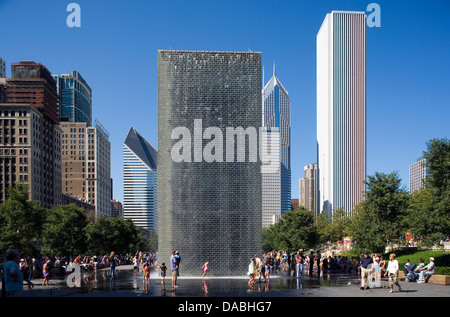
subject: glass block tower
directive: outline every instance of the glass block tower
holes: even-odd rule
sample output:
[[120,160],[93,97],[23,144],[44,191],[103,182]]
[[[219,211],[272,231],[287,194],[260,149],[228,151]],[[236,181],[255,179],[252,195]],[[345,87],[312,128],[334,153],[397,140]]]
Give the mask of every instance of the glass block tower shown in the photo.
[[317,154],[319,185],[319,203],[320,213],[325,212],[332,214],[336,209],[343,208],[347,214],[351,214],[354,205],[363,200],[365,186],[363,182],[366,178],[366,17],[365,12],[334,11],[327,14],[317,35]]
[[[180,270],[182,276],[198,276],[203,263],[210,259],[211,275],[246,275],[250,257],[261,254],[261,162],[253,159],[256,150],[250,144],[253,139],[245,131],[258,130],[262,123],[261,93],[262,73],[260,52],[186,51],[160,50],[158,56],[158,238],[160,261],[168,263],[172,250],[179,250],[182,260]],[[173,156],[179,154],[176,146],[183,138],[187,145],[182,149],[185,160],[174,160]],[[239,141],[246,141],[244,156],[239,155]],[[206,156],[207,152],[223,153],[223,157],[216,155],[212,161]],[[239,130],[245,132],[242,139],[239,135],[227,132]],[[213,151],[209,146],[213,141],[216,145]],[[176,130],[185,132],[181,138]]]
[[72,71],[72,74],[53,75],[57,85],[58,94],[60,97],[60,113],[61,121],[76,122],[86,122],[90,127],[92,124],[92,91],[90,87],[78,71]]
[[153,230],[157,232],[157,202],[158,192],[157,187],[158,183],[157,160],[157,152],[132,126],[123,145],[124,197],[123,214],[124,218],[130,218],[136,226],[149,231]]
[[262,174],[262,187],[263,195],[262,200],[263,226],[267,226],[274,223],[275,219],[283,214],[283,212],[291,209],[291,179],[290,156],[290,102],[288,93],[279,80],[275,75],[275,66],[273,76],[266,85],[263,90],[263,127],[267,128],[267,133],[275,133],[279,134],[280,168],[277,172]]

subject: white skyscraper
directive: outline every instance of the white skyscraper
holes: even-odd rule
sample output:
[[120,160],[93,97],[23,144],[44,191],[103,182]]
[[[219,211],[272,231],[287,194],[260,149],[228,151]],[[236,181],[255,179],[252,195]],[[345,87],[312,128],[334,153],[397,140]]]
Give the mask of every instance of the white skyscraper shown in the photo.
[[423,183],[426,178],[428,175],[428,168],[426,162],[428,161],[422,157],[421,157],[414,163],[410,165],[409,166],[409,192],[412,193],[415,191],[420,189],[424,185]]
[[319,212],[331,213],[338,208],[343,208],[348,214],[352,212],[354,205],[362,201],[365,187],[363,182],[366,178],[366,16],[364,12],[333,11],[326,16],[317,35],[317,151],[319,186]]
[[124,176],[124,195],[123,214],[124,218],[130,218],[136,226],[146,230],[152,230],[157,231],[157,204],[158,194],[157,187],[158,183],[157,172],[157,151],[132,127],[123,145],[123,160],[124,164],[123,168]]

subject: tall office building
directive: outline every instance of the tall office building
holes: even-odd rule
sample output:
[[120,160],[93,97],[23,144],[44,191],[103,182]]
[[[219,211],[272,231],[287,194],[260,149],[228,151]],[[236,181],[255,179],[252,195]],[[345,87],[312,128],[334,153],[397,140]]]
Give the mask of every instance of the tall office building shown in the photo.
[[4,89],[5,103],[0,104],[0,170],[1,176],[0,197],[3,202],[7,195],[7,188],[18,183],[28,184],[30,200],[40,201],[42,207],[48,208],[61,203],[61,131],[58,125],[59,118],[58,111],[58,100],[55,82],[47,68],[43,65],[30,61],[22,61],[11,65],[11,78],[7,78],[1,84]]
[[78,71],[72,71],[72,74],[53,75],[57,85],[57,90],[60,97],[60,113],[61,121],[76,122],[85,122],[90,126],[92,126],[92,91],[90,87]]
[[314,164],[309,164],[304,167],[304,177],[299,180],[299,205],[302,206],[308,210],[314,211],[314,215],[317,216],[318,212],[318,190],[317,163],[312,163]]
[[157,209],[158,187],[157,152],[132,126],[123,145],[124,204],[123,207],[123,217],[132,219],[133,223],[137,226],[148,231],[157,231]]
[[327,15],[317,35],[317,151],[319,186],[319,202],[320,212],[330,213],[339,208],[343,208],[348,214],[352,212],[354,205],[363,200],[363,194],[365,187],[363,182],[366,178],[366,16],[364,12],[333,11]]
[[[287,90],[283,86],[279,80],[275,75],[275,66],[274,68],[273,75],[264,88],[262,93],[263,103],[263,126],[266,130],[268,134],[274,134],[279,135],[279,144],[278,144],[280,168],[276,171],[262,174],[262,222],[263,228],[273,223],[274,219],[278,218],[286,211],[291,209],[291,180],[290,157],[290,102]],[[263,138],[263,142],[266,142],[268,151],[272,150],[270,147],[271,138]]]
[[6,78],[6,65],[5,61],[1,58],[0,59],[0,78]]
[[424,182],[429,173],[429,169],[427,165],[427,161],[425,158],[421,157],[414,163],[410,165],[409,166],[409,192],[412,193],[418,190],[424,186]]
[[247,263],[251,257],[262,253],[261,192],[261,164],[257,157],[258,138],[257,134],[262,122],[261,86],[262,82],[261,53],[256,52],[188,51],[159,50],[158,55],[158,229],[159,259],[168,263],[172,250],[179,250],[182,260],[179,274],[198,276],[198,270],[206,260],[211,260],[211,268],[214,275],[246,275],[246,265],[236,267],[236,263]]
[[62,136],[61,150],[62,154],[62,192],[87,202],[95,206],[95,219],[103,215],[111,216],[111,145],[109,139],[109,134],[97,120],[95,126],[90,126],[84,122],[61,122]]

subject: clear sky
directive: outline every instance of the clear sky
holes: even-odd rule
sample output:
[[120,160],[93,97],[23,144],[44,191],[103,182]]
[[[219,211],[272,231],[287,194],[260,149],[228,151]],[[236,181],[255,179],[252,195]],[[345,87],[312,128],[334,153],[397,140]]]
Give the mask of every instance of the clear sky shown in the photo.
[[[122,147],[131,125],[157,149],[157,49],[252,51],[262,52],[266,82],[270,78],[274,61],[277,76],[289,93],[291,104],[291,128],[292,198],[298,198],[298,179],[303,177],[303,166],[316,162],[316,36],[326,14],[334,10],[366,11],[370,2],[378,3],[381,9],[381,28],[367,28],[367,173],[399,171],[404,187],[408,187],[408,166],[421,156],[429,139],[449,137],[450,97],[450,0],[409,1],[319,0],[203,0],[199,1],[149,0],[42,0],[38,1],[0,0],[0,55],[7,63],[7,75],[10,76],[10,64],[22,60],[33,60],[43,64],[54,74],[65,74],[77,69],[93,89],[93,118],[97,118],[109,132],[112,149],[112,176],[114,180],[114,197],[123,202]],[[66,7],[73,1],[81,6],[81,28],[69,28],[66,23],[67,16]]]

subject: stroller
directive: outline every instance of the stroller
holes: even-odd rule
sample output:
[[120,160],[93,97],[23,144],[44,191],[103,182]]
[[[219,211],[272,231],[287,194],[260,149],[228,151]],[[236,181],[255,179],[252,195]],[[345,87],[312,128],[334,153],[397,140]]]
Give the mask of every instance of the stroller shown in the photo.
[[409,264],[411,265],[405,265],[405,268],[404,273],[409,283],[410,282],[414,282],[419,278],[419,274],[415,272],[413,270],[415,266],[414,264]]

